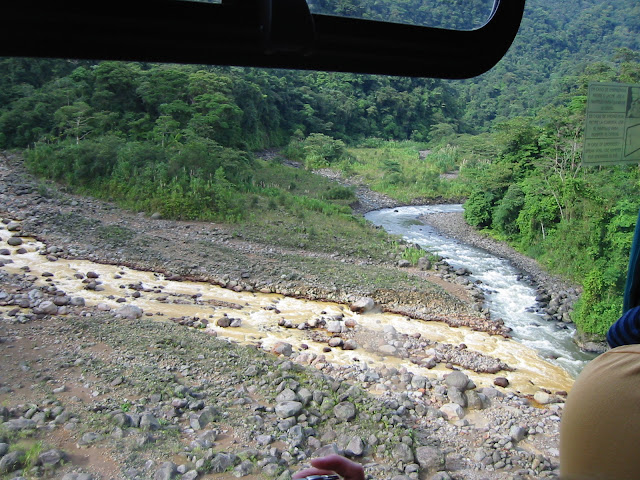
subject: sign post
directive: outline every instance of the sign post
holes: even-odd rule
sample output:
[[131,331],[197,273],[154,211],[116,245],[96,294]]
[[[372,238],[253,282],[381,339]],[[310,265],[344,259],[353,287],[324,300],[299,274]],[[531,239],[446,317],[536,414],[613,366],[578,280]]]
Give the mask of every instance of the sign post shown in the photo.
[[635,85],[611,83],[594,83],[589,85],[587,104],[587,110],[582,161],[583,166],[591,166],[640,163],[640,85]]

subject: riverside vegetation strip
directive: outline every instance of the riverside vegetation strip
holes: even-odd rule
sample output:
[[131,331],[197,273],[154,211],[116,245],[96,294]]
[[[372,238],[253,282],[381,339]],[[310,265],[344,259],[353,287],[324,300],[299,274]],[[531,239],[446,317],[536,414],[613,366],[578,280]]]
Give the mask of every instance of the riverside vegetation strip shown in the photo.
[[[311,455],[329,451],[343,452],[368,464],[367,471],[377,478],[537,478],[557,475],[557,437],[563,397],[540,391],[535,399],[549,404],[544,407],[500,387],[475,389],[461,371],[447,377],[412,375],[409,371],[390,367],[379,372],[362,370],[358,364],[345,367],[300,366],[286,357],[278,358],[176,325],[144,319],[128,320],[87,307],[71,307],[69,316],[50,316],[34,312],[23,317],[25,324],[3,312],[2,333],[3,372],[0,398],[3,442],[17,460],[11,468],[6,460],[4,477],[44,475],[72,478],[212,478],[250,475],[285,479]],[[154,223],[97,201],[69,196],[50,187],[49,198],[40,195],[37,185],[10,163],[3,162],[0,188],[5,214],[22,219],[24,228],[49,241],[51,255],[62,253],[174,271],[197,264],[192,239],[199,224],[156,221],[157,229],[171,235],[157,241],[153,231],[144,231]],[[244,288],[244,272],[259,276],[263,257],[277,266],[268,269],[281,283],[278,288],[302,295],[307,273],[281,281],[283,273],[309,259],[309,272],[323,260],[335,265],[334,277],[355,270],[380,269],[391,286],[417,296],[422,291],[439,316],[471,315],[465,302],[394,267],[395,261],[379,265],[346,255],[313,254],[251,244],[216,226],[211,228],[224,238],[223,251],[211,262],[230,288]],[[3,295],[29,302],[29,294],[40,303],[53,292],[34,286],[28,274],[10,275],[0,271]],[[386,394],[374,398],[364,390],[373,383],[386,385]],[[360,294],[372,293],[352,279],[345,286]],[[116,233],[124,233],[128,238],[124,243]],[[349,298],[341,290],[334,295]],[[184,263],[177,263],[176,250]]]

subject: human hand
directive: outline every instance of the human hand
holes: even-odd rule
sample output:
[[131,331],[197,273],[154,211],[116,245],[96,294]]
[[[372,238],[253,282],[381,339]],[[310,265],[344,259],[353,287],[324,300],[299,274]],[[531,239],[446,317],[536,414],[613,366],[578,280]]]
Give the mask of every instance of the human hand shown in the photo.
[[365,476],[363,466],[337,454],[332,454],[327,456],[313,459],[311,461],[312,468],[305,469],[295,473],[292,477],[293,480],[300,479],[310,475],[323,475],[335,473],[339,474],[346,480],[364,480]]

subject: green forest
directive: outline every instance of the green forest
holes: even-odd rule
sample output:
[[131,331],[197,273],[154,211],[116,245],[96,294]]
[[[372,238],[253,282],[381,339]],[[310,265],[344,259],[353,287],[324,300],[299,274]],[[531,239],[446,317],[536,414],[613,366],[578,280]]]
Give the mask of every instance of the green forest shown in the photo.
[[[570,0],[559,5],[549,0],[529,0],[520,33],[507,55],[495,68],[478,78],[461,81],[233,67],[15,58],[0,59],[0,149],[21,151],[31,172],[82,193],[116,201],[123,207],[176,219],[195,219],[235,224],[241,234],[278,242],[269,223],[289,221],[292,234],[284,243],[330,251],[334,238],[347,245],[371,230],[349,207],[356,200],[353,191],[314,177],[309,171],[327,166],[364,179],[371,187],[404,203],[433,199],[464,200],[466,221],[537,259],[550,270],[583,285],[583,294],[572,315],[577,327],[585,332],[601,335],[620,314],[628,253],[640,204],[638,167],[583,168],[580,163],[587,88],[590,82],[640,83],[640,5],[635,1]],[[465,9],[459,2],[437,2],[433,9],[416,0],[391,1],[339,0],[312,3],[313,11],[401,21],[410,17],[414,23],[432,24],[445,17],[444,27],[469,28],[488,2],[477,2],[477,11]],[[376,249],[363,244],[353,249],[363,256],[376,254]],[[294,169],[283,163],[284,158],[302,163],[305,169]]]

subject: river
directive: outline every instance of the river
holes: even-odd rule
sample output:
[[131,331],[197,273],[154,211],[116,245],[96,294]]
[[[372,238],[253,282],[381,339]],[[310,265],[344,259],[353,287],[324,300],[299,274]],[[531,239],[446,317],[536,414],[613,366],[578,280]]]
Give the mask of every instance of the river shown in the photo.
[[[232,291],[204,282],[172,281],[157,273],[141,271],[122,266],[101,264],[84,260],[62,258],[52,261],[43,253],[47,248],[35,239],[24,237],[20,248],[9,245],[7,233],[0,224],[0,250],[7,263],[1,267],[5,272],[19,275],[27,273],[38,286],[63,292],[70,296],[81,296],[89,307],[100,310],[117,312],[123,305],[133,305],[143,310],[145,315],[163,322],[172,317],[186,317],[206,319],[208,324],[203,332],[245,344],[252,344],[270,351],[277,342],[288,342],[294,350],[325,357],[327,362],[350,367],[356,364],[364,368],[403,367],[421,375],[443,375],[449,371],[442,363],[432,370],[412,364],[409,359],[381,353],[376,343],[391,328],[400,335],[416,335],[436,342],[457,345],[464,343],[472,351],[499,358],[516,370],[512,372],[499,372],[509,379],[512,388],[526,394],[534,394],[540,387],[554,391],[571,389],[572,379],[564,369],[545,360],[533,349],[511,340],[464,328],[451,328],[444,323],[416,321],[401,315],[382,313],[355,314],[345,305],[291,298],[280,295]],[[285,319],[295,326],[336,314],[357,323],[358,347],[355,351],[326,348],[326,342],[316,341],[313,329],[284,328],[278,324]],[[479,386],[491,386],[496,375],[467,372]],[[240,326],[236,328],[221,328],[217,321],[223,317],[235,319]],[[96,288],[86,289],[89,272],[95,278]],[[11,310],[12,306],[0,307],[0,318]],[[29,313],[24,307],[15,316]],[[0,285],[0,294],[10,285]]]
[[573,326],[543,321],[541,316],[531,311],[535,304],[536,290],[519,279],[523,273],[516,268],[507,260],[499,258],[488,252],[462,243],[439,234],[436,230],[420,221],[418,217],[431,213],[462,212],[462,205],[432,205],[400,207],[374,211],[364,215],[369,221],[384,228],[389,233],[400,235],[410,242],[419,244],[427,250],[440,255],[454,268],[465,267],[472,271],[471,280],[478,280],[486,298],[486,302],[494,318],[502,318],[507,326],[513,328],[513,338],[521,343],[538,351],[540,355],[560,366],[575,377],[594,356],[581,351],[572,340],[575,330]]

